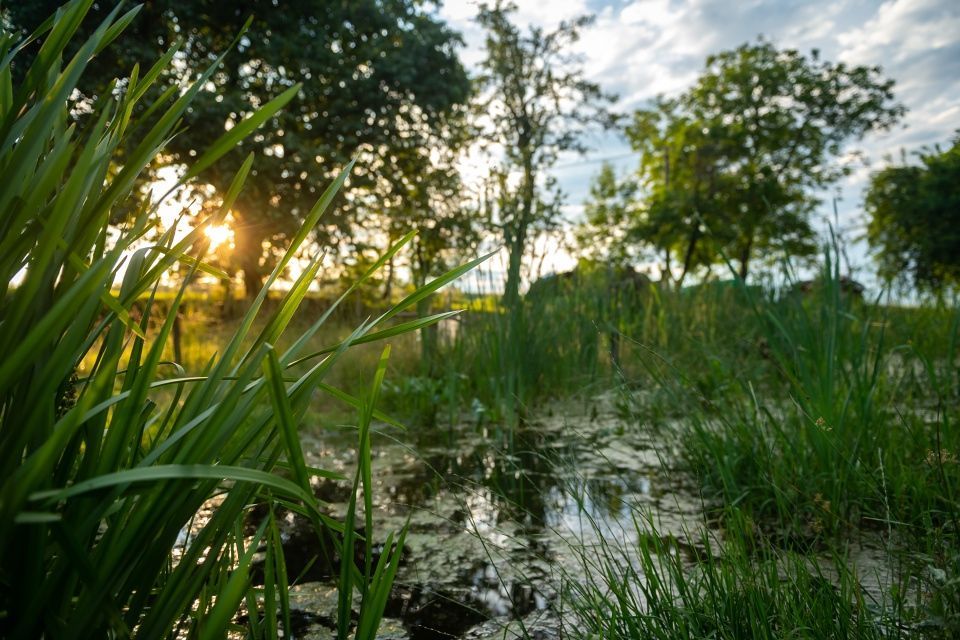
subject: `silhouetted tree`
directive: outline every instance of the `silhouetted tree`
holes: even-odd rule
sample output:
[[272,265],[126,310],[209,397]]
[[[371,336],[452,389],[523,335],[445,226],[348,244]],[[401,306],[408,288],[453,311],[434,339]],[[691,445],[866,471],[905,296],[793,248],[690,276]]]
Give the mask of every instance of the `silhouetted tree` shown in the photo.
[[526,33],[510,21],[515,5],[498,1],[492,5],[481,5],[478,21],[486,31],[486,53],[478,83],[481,96],[476,105],[482,138],[503,150],[504,165],[497,174],[497,222],[509,255],[508,271],[503,299],[507,308],[515,307],[518,301],[522,261],[532,239],[532,231],[555,221],[559,210],[557,198],[548,196],[555,184],[545,179],[545,173],[555,162],[560,151],[586,151],[582,136],[590,125],[610,126],[614,119],[606,107],[614,98],[604,94],[596,84],[588,81],[570,48],[578,39],[580,30],[593,19],[585,16],[562,24],[551,32],[532,26]]
[[[318,233],[321,240],[349,237],[358,217],[370,216],[380,202],[405,191],[407,182],[425,174],[431,165],[429,144],[446,137],[447,120],[468,101],[470,84],[456,53],[461,38],[440,21],[424,0],[248,0],[225,2],[217,0],[159,0],[146,3],[135,21],[105,55],[95,59],[82,91],[92,98],[115,77],[128,75],[135,62],[155,59],[179,38],[185,42],[166,86],[176,86],[193,77],[230,46],[250,15],[252,23],[183,120],[187,130],[171,142],[166,163],[173,164],[188,160],[260,104],[298,82],[304,83],[299,95],[268,124],[199,177],[222,192],[249,151],[257,151],[258,161],[234,210],[236,255],[249,293],[258,289],[276,248],[280,248],[334,174],[354,157],[361,159],[345,193],[349,214],[328,215]],[[61,0],[22,0],[5,6],[12,24],[26,33],[52,13]],[[113,2],[95,4],[84,26],[89,31],[98,23]]]

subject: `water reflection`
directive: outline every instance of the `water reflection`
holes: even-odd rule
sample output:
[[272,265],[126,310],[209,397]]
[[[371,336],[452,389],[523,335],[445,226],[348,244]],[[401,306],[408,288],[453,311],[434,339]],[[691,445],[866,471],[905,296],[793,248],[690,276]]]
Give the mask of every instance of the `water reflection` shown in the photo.
[[[421,430],[411,437],[412,443],[383,439],[375,444],[374,476],[377,480],[374,518],[379,536],[410,523],[407,545],[388,615],[400,619],[412,638],[458,638],[484,619],[505,620],[531,615],[550,617],[557,590],[557,567],[572,564],[571,542],[586,543],[599,537],[626,541],[634,530],[633,513],[638,504],[655,502],[654,480],[662,469],[648,439],[640,430],[628,431],[610,415],[607,421],[587,418],[557,419],[527,426],[508,437],[467,425],[451,430]],[[351,476],[350,442],[341,434],[333,434],[306,449],[309,463],[324,468],[344,469]],[[316,487],[318,494],[332,505],[332,515],[339,517],[349,494],[349,485],[327,481]],[[284,539],[299,547],[292,556],[304,558],[305,537],[291,533]]]

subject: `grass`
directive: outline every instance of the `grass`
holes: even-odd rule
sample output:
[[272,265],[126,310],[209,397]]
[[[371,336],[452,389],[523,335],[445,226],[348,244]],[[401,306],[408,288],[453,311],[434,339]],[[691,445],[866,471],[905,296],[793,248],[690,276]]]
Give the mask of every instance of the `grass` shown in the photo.
[[[808,294],[796,293],[796,277],[788,272],[783,286],[773,289],[729,284],[706,285],[679,292],[652,287],[616,317],[597,314],[609,292],[589,284],[543,297],[528,295],[519,320],[524,336],[521,352],[509,353],[505,315],[493,310],[474,314],[442,348],[446,368],[431,386],[420,382],[403,387],[409,402],[450,404],[452,420],[474,419],[464,409],[480,406],[485,420],[502,420],[504,434],[493,433],[509,446],[510,406],[535,417],[537,405],[565,395],[619,387],[625,428],[649,428],[680,454],[681,472],[695,481],[723,532],[723,545],[689,556],[679,554],[658,534],[656,522],[637,515],[634,547],[601,538],[601,550],[581,548],[589,580],[572,584],[563,601],[585,626],[567,631],[581,637],[949,637],[960,631],[960,522],[957,410],[960,391],[957,348],[960,311],[940,306],[899,307],[882,300],[861,299],[845,292],[835,243],[826,250],[817,283]],[[864,535],[881,543],[894,570],[879,593],[866,593],[847,549]],[[618,363],[608,353],[610,331],[620,334],[623,350]],[[503,397],[511,387],[507,376],[515,376],[513,405]]]
[[[389,411],[417,420],[428,429],[463,420],[495,426],[490,435],[512,450],[505,367],[521,382],[514,407],[534,418],[539,405],[573,393],[587,395],[618,385],[626,428],[649,428],[680,451],[682,465],[717,512],[730,539],[710,557],[664,559],[656,546],[648,548],[647,564],[633,576],[594,571],[598,581],[567,597],[591,601],[597,621],[614,619],[603,607],[617,607],[611,584],[630,584],[642,593],[650,574],[661,576],[667,591],[654,591],[629,605],[643,612],[658,604],[657,627],[642,627],[642,633],[735,637],[762,633],[737,626],[731,612],[750,611],[749,621],[768,620],[770,637],[781,637],[812,611],[830,610],[846,627],[826,617],[799,634],[862,637],[922,629],[926,636],[950,635],[958,625],[957,463],[957,310],[933,307],[905,308],[845,295],[835,254],[826,254],[819,284],[806,296],[732,284],[702,286],[678,292],[651,287],[611,320],[595,313],[606,294],[602,287],[580,287],[541,298],[528,296],[519,321],[526,334],[522,355],[507,352],[505,317],[481,297],[453,333],[440,339],[441,366],[434,376],[424,375],[416,363],[416,344],[408,344],[394,380],[383,389]],[[898,574],[877,603],[865,595],[842,550],[861,535],[877,536],[888,548]],[[610,566],[626,566],[623,559],[637,550],[608,548]],[[610,333],[615,327],[621,337],[621,358],[615,363],[609,352]],[[811,570],[811,558],[828,556],[826,575]],[[677,582],[692,575],[699,576],[676,602]],[[826,579],[842,598],[815,589]]]
[[[397,323],[393,319],[478,263],[456,268],[324,347],[311,347],[335,308],[410,240],[410,234],[393,246],[338,299],[292,336],[289,329],[321,262],[318,251],[291,287],[268,305],[268,291],[300,249],[351,170],[347,167],[316,203],[250,308],[224,336],[219,352],[199,362],[175,362],[167,351],[191,277],[169,298],[158,302],[160,277],[174,266],[226,276],[204,262],[204,228],[226,217],[256,159],[247,157],[217,211],[178,241],[172,228],[154,242],[146,238],[157,202],[143,202],[119,225],[110,224],[115,212],[136,199],[135,183],[177,130],[179,120],[221,61],[183,90],[155,91],[179,44],[149,68],[136,66],[91,105],[91,113],[78,124],[71,119],[74,91],[87,66],[137,14],[114,9],[87,41],[70,46],[93,0],[73,0],[22,43],[0,33],[0,172],[0,343],[5,353],[0,375],[0,635],[11,638],[164,637],[221,638],[238,628],[238,611],[245,609],[249,637],[275,638],[290,625],[286,574],[273,506],[281,505],[309,518],[332,557],[353,541],[352,525],[331,520],[309,486],[311,476],[335,478],[338,474],[305,466],[297,431],[316,393],[330,394],[358,411],[359,467],[367,470],[353,487],[369,500],[369,429],[386,362],[380,359],[371,389],[355,397],[328,383],[327,375],[337,362],[350,359],[354,345],[392,338],[449,317],[445,314]],[[342,561],[340,637],[374,638],[402,547],[402,540],[371,567],[369,548],[373,524],[367,521],[366,566]],[[296,85],[268,102],[220,138],[187,169],[181,184],[199,175],[296,96]],[[243,520],[256,504],[269,505],[253,536],[244,535]],[[249,575],[253,558],[264,551],[264,586],[254,589]],[[36,55],[14,83],[13,67],[30,46]],[[196,515],[212,503],[218,504],[205,522]],[[355,607],[350,599],[355,585],[362,595]],[[358,625],[349,616],[359,608]]]
[[[482,297],[454,331],[440,335],[440,367],[431,376],[420,367],[418,342],[409,334],[399,343],[390,378],[381,388],[380,400],[387,413],[418,421],[427,430],[465,419],[494,428],[490,435],[511,447],[502,367],[513,357],[525,390],[518,405],[535,417],[538,404],[576,392],[586,395],[618,385],[626,428],[651,428],[680,451],[683,471],[694,479],[723,525],[723,544],[683,555],[643,512],[635,516],[635,548],[605,539],[601,550],[579,548],[593,580],[570,586],[562,605],[584,621],[584,637],[837,637],[917,634],[948,638],[958,625],[956,494],[956,371],[948,355],[956,350],[957,314],[951,309],[898,307],[845,296],[834,257],[827,256],[821,285],[806,297],[729,285],[703,286],[675,293],[652,287],[617,319],[622,351],[616,367],[609,353],[610,322],[591,314],[604,290],[573,290],[540,302],[528,297],[522,315],[528,332],[522,357],[504,352],[503,316]],[[883,593],[865,592],[846,549],[863,534],[881,539],[898,571]],[[309,340],[307,351],[338,342],[350,331],[349,314],[330,321]],[[364,394],[358,374],[331,367],[328,380],[356,397]],[[199,364],[211,355],[214,339],[185,346],[186,360]],[[355,353],[368,371],[378,370],[378,350],[362,344]],[[201,305],[186,320],[185,337],[196,323],[208,323]],[[328,413],[343,401],[335,397],[330,404],[311,401],[311,411]],[[233,324],[225,322],[213,334],[229,336]]]
[[[730,287],[705,287],[677,292],[651,284],[636,285],[593,275],[588,269],[579,282],[561,281],[560,286],[546,287],[527,295],[522,306],[512,318],[496,305],[495,296],[478,296],[468,308],[470,312],[458,319],[458,329],[441,341],[439,363],[433,376],[408,384],[397,380],[397,391],[386,400],[395,412],[414,421],[423,416],[425,424],[474,418],[478,411],[494,423],[523,419],[531,407],[573,394],[600,392],[620,384],[647,385],[681,369],[691,372],[699,394],[707,398],[729,385],[735,370],[768,370],[771,364],[758,358],[757,326],[737,289]],[[636,356],[636,344],[653,354],[669,354],[669,360]],[[510,330],[522,334],[518,344],[507,339]],[[402,372],[412,374],[417,368],[411,365]]]
[[[960,477],[950,459],[960,441],[953,424],[956,418],[955,354],[957,347],[957,314],[943,314],[936,351],[924,353],[914,344],[898,341],[884,308],[840,295],[839,273],[828,255],[819,299],[790,299],[774,304],[765,301],[757,310],[764,320],[764,334],[778,379],[775,385],[745,384],[713,413],[702,412],[685,435],[690,466],[698,471],[706,486],[721,492],[727,500],[749,506],[756,515],[774,517],[782,528],[798,533],[812,519],[831,531],[894,520],[922,531],[929,526],[956,528],[958,515],[955,488]],[[778,392],[783,400],[761,400]]]
[[714,542],[702,547],[680,546],[675,538],[659,534],[653,515],[637,512],[633,516],[635,546],[598,536],[599,544],[577,550],[586,581],[568,580],[565,602],[572,608],[569,635],[580,638],[602,637],[676,639],[712,638],[725,639],[765,638],[885,638],[899,634],[886,602],[879,602],[863,590],[847,559],[840,555],[818,561],[762,543],[749,535],[752,526],[734,509],[727,516],[729,526],[724,534],[704,530],[699,535]]
[[[743,365],[743,356],[705,341],[698,346],[702,361],[717,363],[691,370],[681,349],[675,354],[633,341],[636,357],[647,362],[645,380],[657,386],[655,394],[641,394],[624,405],[625,419],[653,426],[664,412],[679,419],[660,434],[680,452],[682,470],[696,481],[722,526],[723,545],[684,557],[659,534],[653,518],[635,517],[636,546],[601,540],[599,550],[580,549],[589,581],[572,584],[567,601],[588,630],[580,637],[744,638],[751,637],[952,637],[960,631],[960,526],[957,414],[957,310],[927,308],[905,310],[844,295],[834,248],[827,251],[819,285],[810,297],[741,290],[736,306],[756,339],[745,343],[761,347]],[[878,538],[888,551],[895,573],[871,603],[843,550],[865,534]],[[831,571],[824,575],[815,559],[829,557]],[[718,384],[705,384],[716,370]],[[669,407],[651,411],[651,402]]]

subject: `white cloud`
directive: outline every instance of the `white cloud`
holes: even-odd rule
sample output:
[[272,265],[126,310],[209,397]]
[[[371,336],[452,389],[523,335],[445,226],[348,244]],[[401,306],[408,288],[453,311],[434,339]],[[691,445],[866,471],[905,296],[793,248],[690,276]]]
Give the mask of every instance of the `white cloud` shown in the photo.
[[452,24],[462,28],[462,24],[473,19],[477,13],[477,7],[479,3],[477,0],[445,0],[441,7],[440,13],[443,18]]
[[561,21],[575,18],[591,12],[585,0],[514,0],[518,8],[517,15],[518,24],[525,25],[552,26]]
[[[795,0],[731,2],[727,0],[520,0],[518,22],[552,28],[560,21],[587,12],[596,13],[596,21],[584,31],[576,49],[582,55],[587,76],[621,97],[617,108],[629,112],[659,94],[677,94],[695,81],[708,54],[735,47],[763,35],[775,44],[805,51],[818,48],[825,59],[857,64],[881,65],[885,76],[896,80],[895,95],[909,108],[903,126],[882,134],[874,134],[855,146],[865,152],[871,171],[881,167],[885,156],[899,157],[901,147],[911,152],[921,146],[947,142],[960,125],[960,2],[953,0]],[[583,202],[591,177],[599,169],[598,159],[615,156],[621,168],[636,162],[622,157],[630,149],[617,136],[605,136],[578,169],[570,166],[577,158],[563,159],[569,165],[557,172],[572,205]],[[466,63],[476,65],[482,58],[483,34],[473,21],[477,3],[471,0],[446,1],[441,14],[467,38]],[[845,197],[840,207],[841,220],[859,217],[861,194],[870,171],[863,166],[840,185]],[[824,193],[824,214],[832,216],[831,193]]]
[[852,28],[838,35],[837,40],[844,49],[841,56],[845,61],[858,64],[875,64],[882,55],[892,62],[902,62],[915,55],[956,45],[960,36],[960,3],[937,0],[891,0],[882,4],[871,19],[861,26]]
[[[517,10],[515,17],[515,22],[524,27],[532,25],[540,26],[549,25],[591,12],[586,0],[514,0]],[[477,15],[479,4],[494,4],[492,0],[485,2],[481,0],[444,0],[440,12],[445,19],[454,24],[470,21]]]

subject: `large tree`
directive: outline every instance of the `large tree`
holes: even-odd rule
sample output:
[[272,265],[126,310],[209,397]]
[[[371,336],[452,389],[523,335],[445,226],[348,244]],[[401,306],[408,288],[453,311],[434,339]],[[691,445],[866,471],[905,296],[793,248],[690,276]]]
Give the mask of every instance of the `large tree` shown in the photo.
[[740,277],[746,277],[755,256],[808,255],[817,249],[810,218],[821,191],[849,170],[835,161],[849,140],[858,140],[870,131],[887,129],[896,122],[905,110],[893,100],[893,81],[882,78],[880,67],[850,66],[822,60],[816,50],[809,57],[791,49],[780,50],[763,40],[708,57],[705,70],[692,87],[674,99],[660,99],[650,108],[638,111],[627,131],[632,146],[643,154],[639,172],[645,200],[635,221],[640,236],[671,249],[684,275],[693,266],[720,261],[722,251],[739,264]]
[[919,153],[920,165],[890,166],[873,175],[865,199],[865,207],[870,216],[867,234],[868,242],[875,251],[881,275],[888,280],[912,283],[918,289],[941,291],[943,287],[960,285],[960,132],[950,148],[943,152],[940,148]]
[[[228,2],[215,0],[159,0],[145,3],[138,17],[107,56],[98,57],[83,92],[91,96],[102,90],[112,78],[128,73],[134,62],[158,58],[177,38],[185,41],[168,83],[175,86],[194,76],[230,46],[250,15],[254,21],[226,58],[212,82],[185,117],[186,132],[170,142],[168,164],[184,162],[266,100],[299,82],[304,83],[296,99],[270,123],[199,177],[222,192],[249,151],[257,151],[258,161],[243,194],[234,207],[236,256],[248,293],[257,289],[277,247],[281,247],[334,173],[356,156],[361,160],[345,194],[351,214],[326,217],[321,233],[327,239],[347,236],[360,215],[369,217],[381,201],[393,199],[431,166],[429,143],[444,138],[448,122],[469,99],[469,81],[456,53],[459,37],[436,18],[431,3],[424,0],[251,0]],[[61,0],[24,0],[7,6],[9,20],[24,31],[30,30],[52,12]],[[91,29],[113,3],[102,2],[95,6],[84,25]]]
[[547,179],[547,173],[561,151],[585,151],[582,135],[590,125],[610,126],[614,119],[606,108],[613,98],[604,94],[596,84],[588,80],[571,48],[578,39],[580,30],[590,22],[589,16],[562,23],[552,32],[534,26],[525,32],[510,20],[516,5],[499,1],[492,5],[481,4],[478,21],[486,31],[486,55],[478,81],[480,97],[476,104],[482,138],[503,152],[503,165],[496,174],[496,219],[509,256],[503,303],[510,309],[518,304],[522,262],[533,239],[533,232],[554,220],[559,209],[553,183]]

